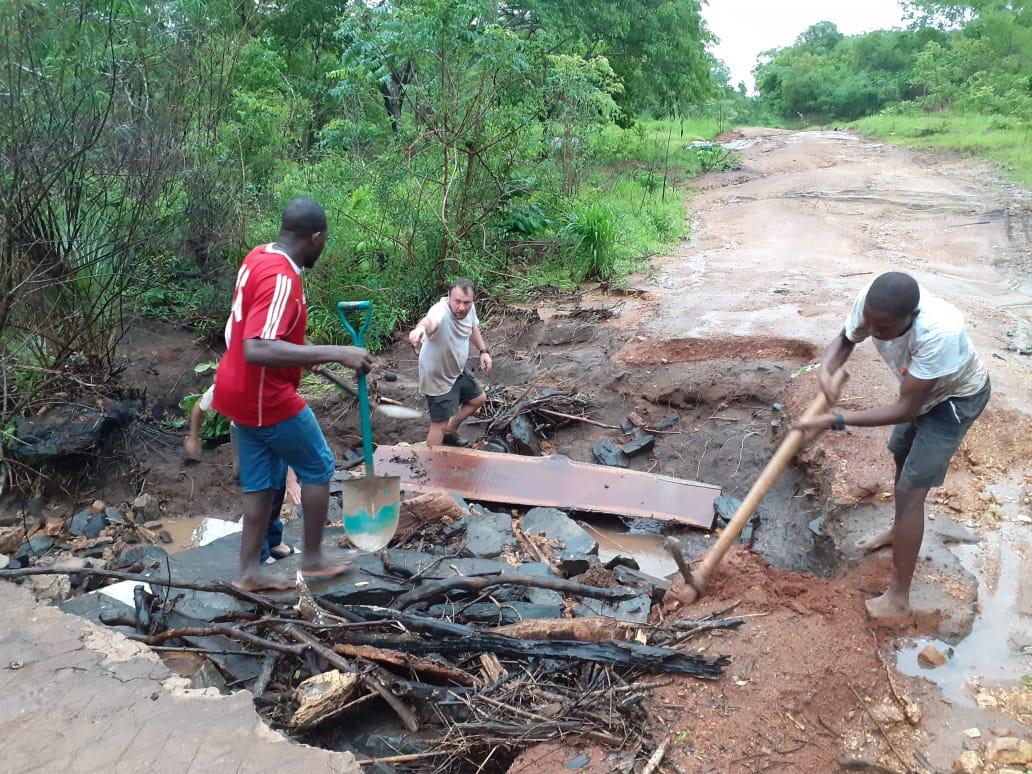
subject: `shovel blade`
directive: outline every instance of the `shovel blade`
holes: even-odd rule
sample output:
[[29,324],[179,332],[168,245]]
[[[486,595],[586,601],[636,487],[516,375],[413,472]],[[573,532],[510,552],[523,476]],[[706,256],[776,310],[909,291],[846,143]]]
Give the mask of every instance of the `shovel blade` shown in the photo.
[[385,548],[393,537],[398,526],[400,502],[400,478],[374,476],[344,482],[342,493],[343,524],[350,540],[359,549],[372,552]]

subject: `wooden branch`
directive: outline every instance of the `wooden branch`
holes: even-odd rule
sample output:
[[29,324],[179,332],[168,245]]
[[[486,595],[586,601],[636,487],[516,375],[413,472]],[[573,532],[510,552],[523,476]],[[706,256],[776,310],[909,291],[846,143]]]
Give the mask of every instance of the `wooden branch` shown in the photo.
[[304,647],[287,645],[263,638],[245,631],[234,625],[214,624],[207,626],[180,627],[172,629],[153,635],[144,635],[136,633],[131,633],[126,635],[128,639],[141,642],[148,645],[159,645],[171,639],[194,637],[223,636],[251,644],[262,649],[275,651],[298,657],[302,657],[304,653]]
[[333,650],[342,655],[405,668],[423,674],[450,681],[468,687],[475,687],[479,684],[474,676],[448,664],[444,664],[397,651],[366,645],[357,645],[338,643],[333,646]]
[[396,696],[388,688],[380,667],[373,665],[371,670],[363,670],[325,646],[310,634],[292,626],[287,626],[280,630],[285,635],[307,646],[333,666],[342,671],[356,674],[366,687],[378,693],[395,712],[408,730],[413,733],[419,731],[419,724],[413,712]]
[[543,414],[590,425],[606,429],[617,430],[622,429],[617,425],[613,425],[602,423],[588,418],[568,414],[550,409],[538,408],[533,409]]
[[399,596],[394,602],[399,609],[404,609],[418,603],[444,596],[450,591],[458,589],[473,591],[480,591],[493,586],[506,585],[535,587],[554,590],[575,596],[609,600],[622,600],[635,596],[638,592],[624,588],[600,588],[558,578],[512,574],[506,574],[489,577],[469,577],[461,576],[426,583],[413,590]]
[[575,640],[583,642],[594,642],[617,639],[627,639],[626,632],[639,628],[637,624],[605,618],[560,618],[558,619],[531,619],[490,629],[490,633],[523,639],[554,640]]
[[209,584],[194,583],[183,581],[176,581],[134,573],[97,568],[53,566],[0,570],[0,580],[48,574],[94,576],[133,581],[165,587],[177,588],[228,595],[268,610],[280,610],[281,608],[272,601],[254,593],[241,590],[225,582],[216,582]]

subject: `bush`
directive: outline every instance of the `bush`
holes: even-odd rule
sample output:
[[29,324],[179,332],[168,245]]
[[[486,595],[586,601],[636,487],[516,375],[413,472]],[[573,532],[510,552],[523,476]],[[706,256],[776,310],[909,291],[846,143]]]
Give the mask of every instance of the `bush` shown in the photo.
[[566,223],[559,234],[566,243],[573,258],[571,274],[579,281],[588,280],[609,281],[616,273],[618,231],[615,217],[611,209],[603,203],[590,202],[581,205],[570,214]]

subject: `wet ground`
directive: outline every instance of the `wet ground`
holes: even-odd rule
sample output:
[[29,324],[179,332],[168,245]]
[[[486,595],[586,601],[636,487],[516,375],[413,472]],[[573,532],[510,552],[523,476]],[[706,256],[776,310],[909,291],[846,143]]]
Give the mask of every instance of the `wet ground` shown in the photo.
[[[1032,597],[1029,567],[1029,478],[1032,443],[1030,358],[1009,350],[1012,333],[1030,324],[1028,194],[1000,182],[980,164],[896,150],[843,132],[742,131],[733,141],[742,161],[738,170],[701,177],[690,201],[694,238],[618,291],[597,289],[484,315],[497,369],[484,381],[489,389],[513,385],[574,389],[593,398],[592,419],[616,425],[633,411],[653,426],[676,410],[681,420],[630,465],[637,469],[720,485],[728,497],[743,497],[789,426],[816,391],[813,365],[840,325],[854,294],[880,271],[902,269],[965,311],[973,339],[993,374],[994,399],[956,458],[947,486],[930,497],[927,532],[913,592],[917,616],[900,627],[869,629],[862,601],[885,588],[891,563],[888,552],[862,557],[853,546],[855,539],[890,523],[892,473],[884,429],[856,429],[824,438],[783,475],[760,508],[754,547],[775,569],[748,554],[730,560],[715,580],[709,611],[737,603],[751,618],[742,638],[713,639],[713,649],[733,654],[734,682],[704,689],[673,687],[665,699],[699,718],[675,758],[690,770],[755,770],[768,743],[757,735],[756,724],[772,722],[806,741],[797,751],[766,754],[783,770],[824,771],[843,746],[884,762],[887,751],[872,727],[857,724],[851,687],[876,699],[887,690],[879,654],[915,681],[898,677],[924,706],[926,720],[918,730],[901,729],[894,742],[923,751],[939,769],[948,769],[965,743],[962,728],[1032,721],[1020,677],[1032,671],[1027,654]],[[83,495],[119,503],[144,487],[164,498],[165,524],[180,547],[191,542],[203,516],[234,517],[240,505],[226,446],[207,453],[201,465],[182,465],[174,447],[143,454],[130,486],[115,478],[101,491]],[[583,515],[605,558],[630,553],[649,574],[670,575],[675,568],[649,525]],[[895,380],[868,345],[855,352],[842,405],[855,408],[892,400]],[[374,384],[380,393],[417,407],[415,361],[403,341],[380,357],[379,368],[398,372],[398,382]],[[354,414],[324,390],[311,396],[332,444],[341,450],[357,442]],[[548,450],[590,462],[592,442],[620,437],[619,432],[573,423],[548,441]],[[375,425],[379,443],[417,442],[426,425],[384,420]],[[667,528],[680,538],[688,557],[699,557],[713,541],[708,532]],[[914,653],[933,640],[952,659],[934,671],[916,666]],[[154,351],[153,368],[187,368],[204,355],[186,347],[171,366]],[[612,320],[585,323],[585,309],[609,309]],[[763,715],[767,708],[784,706],[794,720]],[[840,738],[830,743],[819,724],[829,724]]]

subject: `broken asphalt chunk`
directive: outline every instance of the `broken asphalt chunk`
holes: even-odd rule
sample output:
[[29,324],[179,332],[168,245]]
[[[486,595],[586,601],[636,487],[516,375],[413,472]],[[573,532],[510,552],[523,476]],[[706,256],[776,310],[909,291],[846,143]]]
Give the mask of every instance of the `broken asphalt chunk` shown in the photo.
[[465,550],[476,557],[489,558],[495,558],[512,548],[515,542],[511,519],[507,514],[488,511],[481,511],[470,515],[467,524]]
[[657,425],[655,429],[663,431],[669,430],[680,421],[680,414],[676,411],[674,411],[659,423]]
[[567,578],[585,572],[596,559],[598,544],[586,531],[563,512],[553,508],[538,508],[530,509],[521,520],[520,527],[527,534],[543,534],[550,540],[557,541],[561,547],[555,551],[557,561]]
[[541,456],[540,440],[538,436],[533,422],[527,414],[521,414],[511,421],[509,428],[517,453],[528,456]]
[[616,467],[625,468],[629,466],[629,461],[625,454],[613,442],[606,440],[594,443],[591,448],[592,453],[596,460],[601,464]]
[[69,532],[75,536],[83,536],[91,539],[99,537],[101,531],[106,524],[106,516],[102,513],[97,513],[90,509],[85,509],[76,514],[72,519],[69,528]]
[[656,437],[638,429],[630,441],[618,449],[625,455],[629,457],[654,449]]

